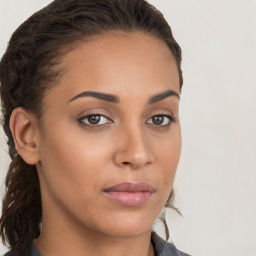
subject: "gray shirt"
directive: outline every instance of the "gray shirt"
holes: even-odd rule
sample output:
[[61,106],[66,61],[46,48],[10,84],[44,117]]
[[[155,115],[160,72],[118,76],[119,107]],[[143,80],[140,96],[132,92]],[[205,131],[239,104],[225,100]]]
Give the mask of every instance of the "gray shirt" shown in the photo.
[[160,237],[155,233],[153,231],[152,235],[152,239],[151,240],[155,250],[155,256],[191,256],[187,254],[178,250],[175,246],[174,244],[170,243],[167,242]]

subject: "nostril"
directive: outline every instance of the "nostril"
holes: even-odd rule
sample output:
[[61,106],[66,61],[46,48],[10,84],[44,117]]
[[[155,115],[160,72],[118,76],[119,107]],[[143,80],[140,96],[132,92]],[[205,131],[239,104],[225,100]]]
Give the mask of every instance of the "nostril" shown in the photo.
[[129,165],[131,163],[127,162],[123,162],[123,165]]

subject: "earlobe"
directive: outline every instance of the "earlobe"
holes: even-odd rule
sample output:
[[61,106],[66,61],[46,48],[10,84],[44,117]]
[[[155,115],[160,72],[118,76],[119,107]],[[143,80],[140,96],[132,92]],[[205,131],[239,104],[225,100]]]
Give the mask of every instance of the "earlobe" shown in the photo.
[[35,117],[33,114],[29,113],[25,110],[20,107],[13,110],[10,120],[10,128],[15,143],[15,147],[18,153],[23,159],[26,163],[33,165],[39,162],[38,146],[38,141],[37,122]]

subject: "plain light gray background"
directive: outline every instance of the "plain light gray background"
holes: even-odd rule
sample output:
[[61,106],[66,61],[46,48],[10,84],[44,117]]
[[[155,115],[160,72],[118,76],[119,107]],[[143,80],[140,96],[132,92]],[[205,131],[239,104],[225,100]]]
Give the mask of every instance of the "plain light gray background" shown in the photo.
[[[256,241],[256,103],[256,0],[149,0],[161,10],[172,27],[175,37],[183,49],[183,59],[184,85],[181,103],[181,118],[183,137],[183,147],[181,160],[175,182],[176,194],[176,205],[182,210],[184,218],[179,217],[173,213],[169,213],[168,218],[172,239],[178,248],[195,256],[243,256],[255,256]],[[0,56],[4,53],[9,37],[19,24],[34,12],[47,4],[50,0],[0,0]],[[0,180],[2,184],[9,161],[6,151],[5,138],[1,129],[0,134]],[[7,249],[0,247],[0,254]]]

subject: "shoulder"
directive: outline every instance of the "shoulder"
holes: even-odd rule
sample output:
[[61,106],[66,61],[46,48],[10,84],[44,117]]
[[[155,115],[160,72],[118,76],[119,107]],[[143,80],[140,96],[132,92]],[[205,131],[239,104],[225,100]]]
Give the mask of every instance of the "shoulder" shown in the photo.
[[154,246],[155,250],[157,256],[191,256],[187,254],[178,250],[175,246],[174,244],[170,243],[167,242],[160,237],[154,232],[152,234],[152,242]]

